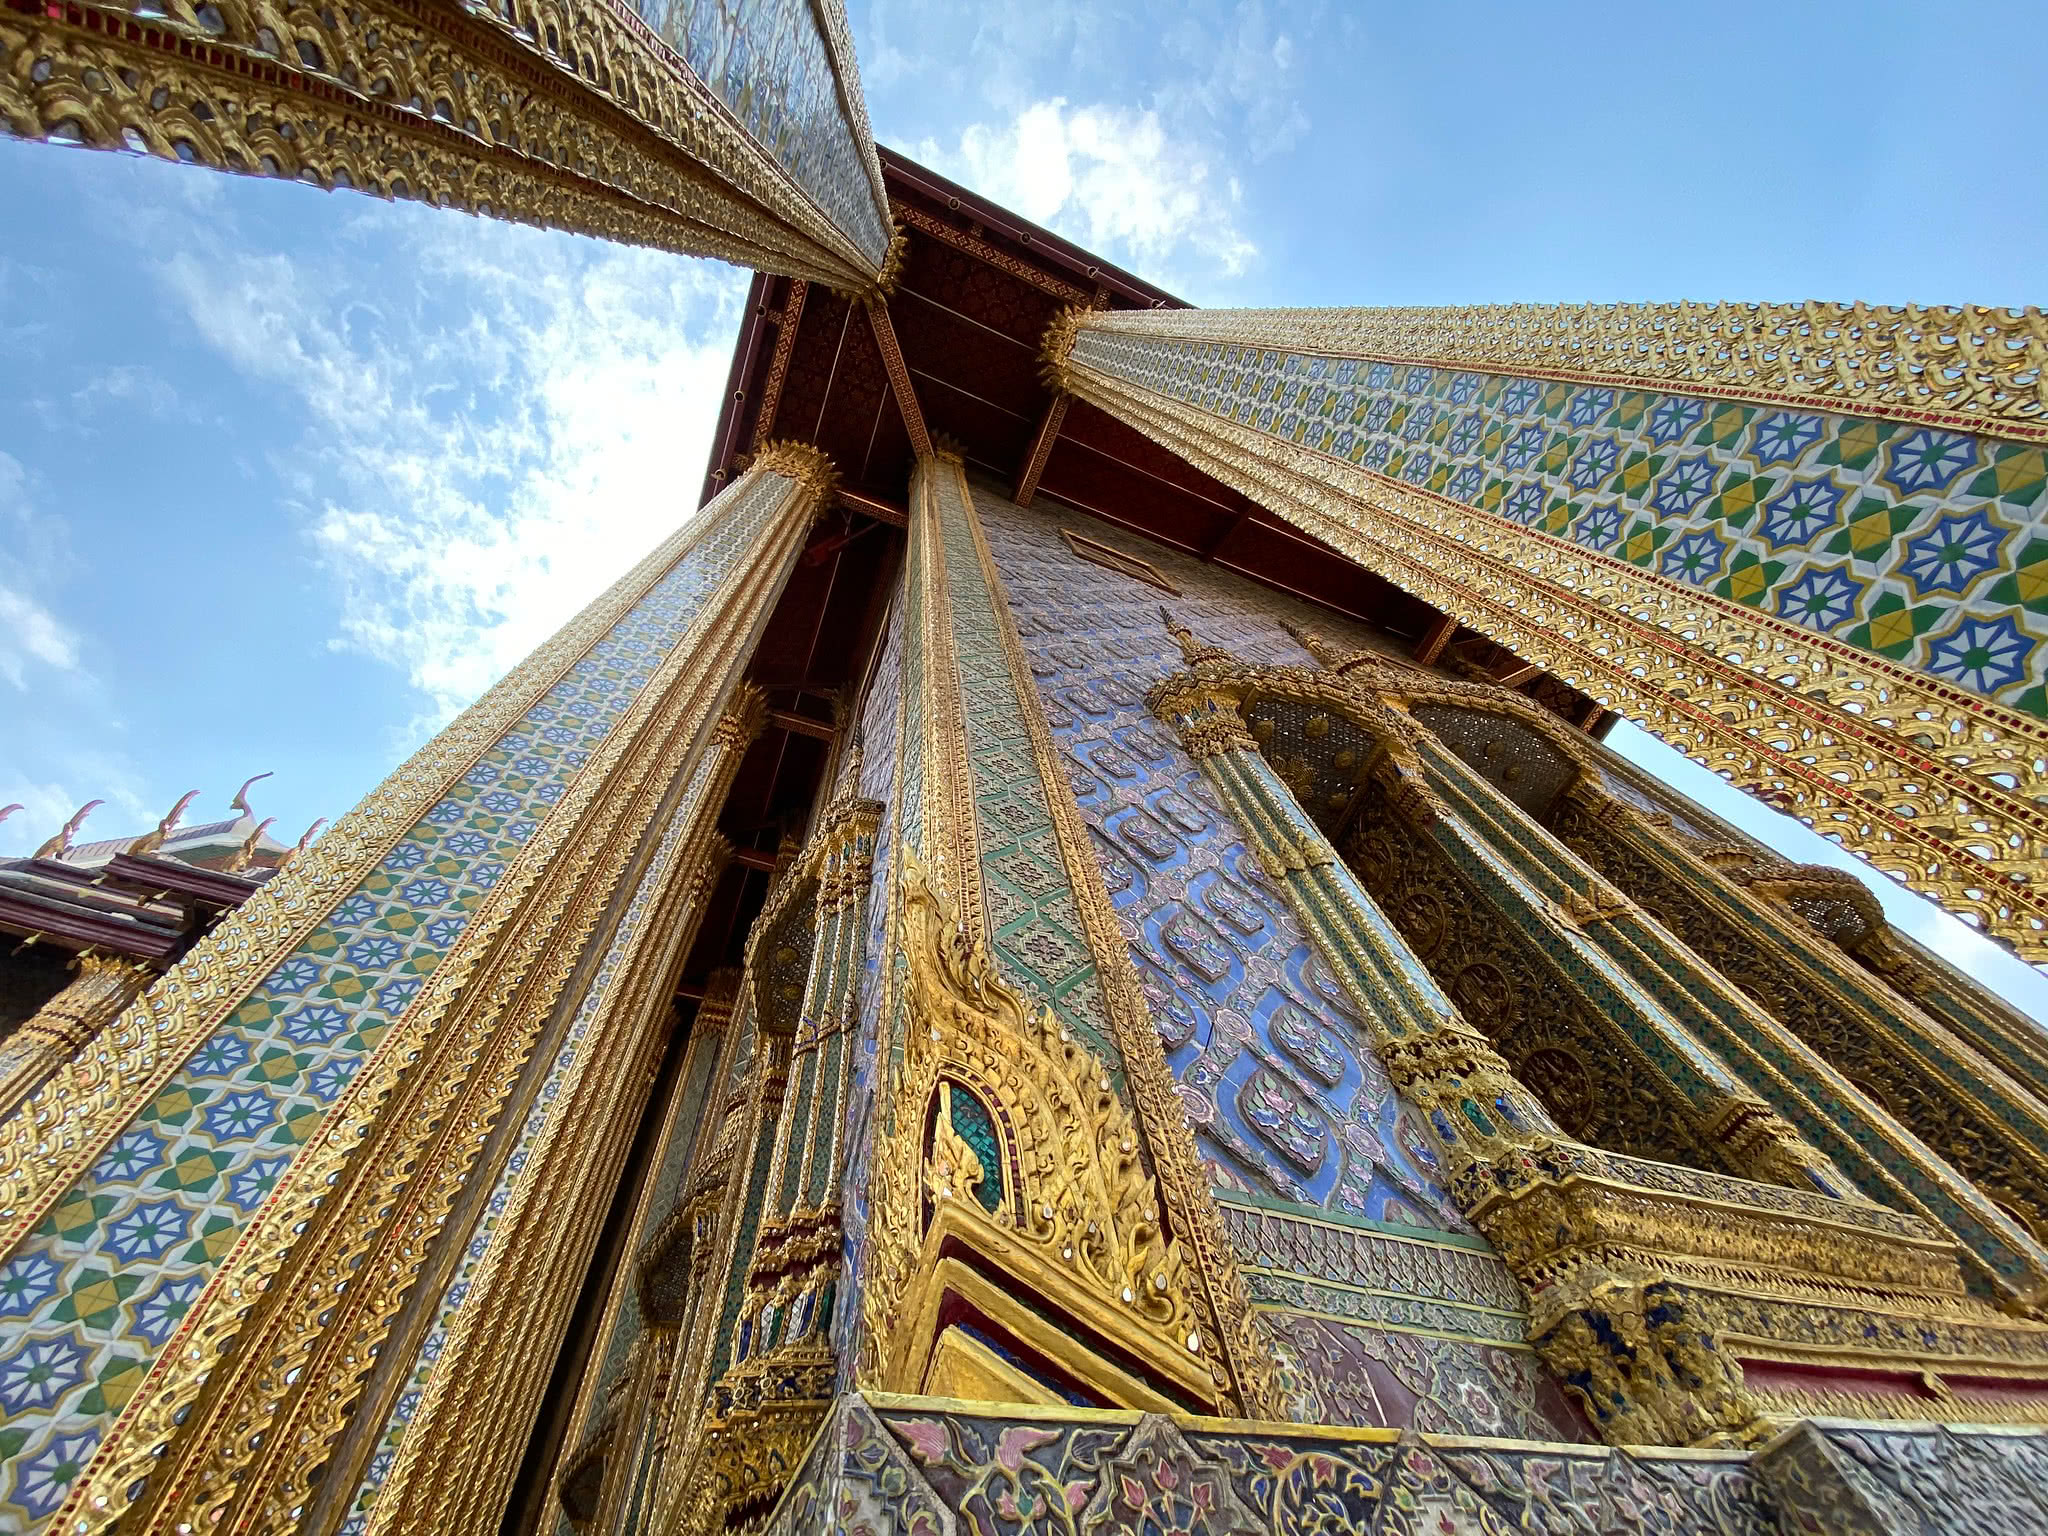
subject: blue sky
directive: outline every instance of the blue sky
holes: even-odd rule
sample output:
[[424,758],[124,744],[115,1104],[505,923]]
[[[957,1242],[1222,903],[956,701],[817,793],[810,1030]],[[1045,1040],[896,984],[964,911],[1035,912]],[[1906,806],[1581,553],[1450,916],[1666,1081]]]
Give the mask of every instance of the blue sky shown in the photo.
[[[275,769],[253,797],[285,839],[348,806],[678,520],[695,499],[746,281],[733,269],[399,205],[114,156],[0,140],[0,204],[15,212],[0,255],[0,667],[0,801],[27,807],[0,827],[0,853],[28,852],[86,797],[106,797],[85,835],[146,829],[187,788],[202,790],[193,815],[218,814],[243,778]],[[2026,72],[2048,49],[2048,9],[2015,5],[1399,6],[855,0],[850,9],[877,136],[1202,304],[1736,298],[2043,304],[2048,96]],[[2009,982],[2048,1015],[2048,986],[2016,966]]]

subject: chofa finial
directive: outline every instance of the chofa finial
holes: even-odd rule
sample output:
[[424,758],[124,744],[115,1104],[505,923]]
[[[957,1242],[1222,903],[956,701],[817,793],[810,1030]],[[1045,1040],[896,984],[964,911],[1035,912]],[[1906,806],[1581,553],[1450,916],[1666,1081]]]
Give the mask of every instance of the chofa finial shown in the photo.
[[253,784],[274,775],[272,770],[250,777],[243,783],[230,802],[230,809],[239,811],[253,819],[254,811],[247,798],[248,792]]

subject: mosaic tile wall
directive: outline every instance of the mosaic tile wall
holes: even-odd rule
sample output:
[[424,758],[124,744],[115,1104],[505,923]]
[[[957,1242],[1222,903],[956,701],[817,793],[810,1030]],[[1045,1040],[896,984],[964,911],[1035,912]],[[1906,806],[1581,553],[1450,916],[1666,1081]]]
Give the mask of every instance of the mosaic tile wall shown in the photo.
[[883,963],[893,911],[890,895],[897,843],[915,823],[916,806],[895,806],[897,758],[904,714],[900,683],[903,665],[904,595],[900,585],[869,694],[862,703],[860,727],[863,755],[859,794],[885,805],[877,836],[874,875],[868,898],[868,929],[865,935],[853,1046],[846,1170],[842,1186],[842,1273],[836,1295],[831,1337],[838,1361],[840,1390],[851,1388],[861,1301],[863,1248],[868,1220],[867,1173],[873,1149],[876,1058],[880,1040]]
[[1220,1202],[1226,1228],[1240,1258],[1249,1295],[1275,1337],[1291,1416],[1304,1423],[1366,1427],[1411,1427],[1435,1433],[1481,1434],[1563,1441],[1591,1441],[1597,1436],[1527,1345],[1522,1292],[1483,1239],[1402,1230],[1345,1217],[1315,1217],[1228,1197]]
[[479,760],[191,1058],[0,1268],[0,1531],[33,1531],[58,1504],[197,1296],[330,1105],[385,1035],[600,740],[609,732],[784,497],[787,482],[768,477],[730,504],[728,513],[571,671]]
[[451,1327],[522,1179],[529,1158],[545,1128],[551,1108],[570,1079],[591,1021],[597,1016],[641,938],[646,915],[668,881],[678,848],[706,808],[702,804],[718,755],[707,752],[664,831],[654,857],[620,917],[612,939],[572,1017],[552,1063],[509,1153],[440,1302],[436,1319],[421,1346],[411,1377],[389,1416],[382,1439],[341,1528],[342,1536],[358,1536],[367,1529],[369,1511],[385,1482],[447,1342]]
[[[1526,1444],[1415,1433],[1340,1436],[1123,1414],[1082,1417],[996,1407],[977,1413],[933,1400],[844,1397],[764,1528],[772,1536],[848,1531],[894,1536],[956,1528],[997,1536],[1056,1530],[1175,1532],[1182,1536],[1234,1536],[1253,1531],[1295,1536],[1343,1531],[1368,1536],[1507,1536],[1514,1532],[1593,1532],[1621,1536],[1780,1536],[1776,1502],[1749,1454]],[[2011,1475],[2021,1458],[2007,1454],[1998,1470],[2001,1493],[2040,1482]],[[1994,1478],[1952,1481],[1981,1495]]]
[[872,182],[856,132],[842,111],[836,79],[811,0],[633,0],[636,10],[740,120],[756,143],[773,156],[825,214],[879,268],[885,257],[892,232],[875,203]]
[[[1366,1029],[1277,886],[1264,875],[1201,771],[1143,705],[1144,690],[1183,663],[1157,612],[1162,600],[1203,639],[1258,661],[1311,663],[1280,625],[1295,620],[1369,649],[1376,638],[1235,577],[1073,514],[1022,510],[998,496],[975,498],[1044,710],[1189,1118],[1225,1204],[1226,1224],[1257,1306],[1273,1330],[1292,1407],[1301,1421],[1580,1440],[1585,1430],[1525,1344],[1523,1298],[1506,1269],[1434,1182],[1431,1148],[1374,1057]],[[1074,555],[1059,533],[1065,526],[1152,562],[1182,595],[1175,597]]]
[[1076,514],[1056,518],[985,496],[978,506],[1069,782],[1086,823],[1168,1060],[1218,1186],[1411,1227],[1469,1230],[1431,1176],[1429,1143],[1374,1059],[1361,1021],[1276,886],[1258,866],[1200,769],[1143,704],[1144,690],[1183,663],[1157,612],[1163,600],[1204,640],[1268,662],[1313,664],[1279,626],[1284,619],[1332,626],[1299,605],[1155,547],[1136,549],[1182,590],[1179,599],[1073,555],[1058,532],[1065,525],[1123,549],[1135,544]]
[[1249,426],[1799,624],[2036,716],[2048,716],[2048,496],[2048,447],[1894,422],[1634,390],[1083,331],[1074,356],[1088,366]]
[[[1049,1004],[1087,1043],[1120,1086],[1123,1068],[1056,836],[1023,716],[971,530],[953,477],[940,477],[943,535],[974,795],[985,904],[996,956],[1010,982]],[[973,497],[985,524],[1005,502],[976,487]]]

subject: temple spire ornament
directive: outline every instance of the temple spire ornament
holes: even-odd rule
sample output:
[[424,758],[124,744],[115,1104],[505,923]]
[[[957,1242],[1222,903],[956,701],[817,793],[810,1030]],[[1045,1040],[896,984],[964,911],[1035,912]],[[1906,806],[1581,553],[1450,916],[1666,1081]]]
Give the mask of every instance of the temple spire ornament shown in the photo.
[[130,856],[146,855],[162,848],[166,840],[179,824],[185,810],[200,792],[196,789],[187,792],[177,801],[152,831],[136,839],[126,850]]

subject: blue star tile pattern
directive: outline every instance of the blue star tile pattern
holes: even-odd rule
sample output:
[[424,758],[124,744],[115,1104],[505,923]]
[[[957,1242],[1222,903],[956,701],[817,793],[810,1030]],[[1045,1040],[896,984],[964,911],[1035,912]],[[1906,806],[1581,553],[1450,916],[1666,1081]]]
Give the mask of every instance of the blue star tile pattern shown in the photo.
[[1680,539],[1666,550],[1660,568],[1662,574],[1697,585],[1719,572],[1725,555],[1726,543],[1710,531],[1703,530]]
[[157,1259],[189,1237],[195,1215],[173,1199],[165,1199],[132,1208],[109,1226],[103,1245],[105,1251],[125,1262]]
[[1780,592],[1779,609],[1781,615],[1816,630],[1827,632],[1855,613],[1861,589],[1858,584],[1842,570],[1816,570],[1807,572]]
[[1979,577],[1999,568],[2002,546],[2010,531],[1996,523],[1983,509],[1965,515],[1949,517],[1911,539],[1902,569],[1924,595],[1947,591],[1961,594]]
[[96,1448],[100,1437],[97,1431],[89,1430],[73,1434],[62,1434],[52,1437],[37,1456],[25,1459],[17,1477],[12,1501],[34,1517],[46,1516],[59,1506]]
[[1834,525],[1844,490],[1829,479],[1795,481],[1780,494],[1766,502],[1761,532],[1775,546],[1802,546],[1808,544],[1822,531]]
[[1796,462],[1823,436],[1824,419],[1815,414],[1779,411],[1761,418],[1753,429],[1752,454],[1759,464],[1788,463]]
[[1685,516],[1713,493],[1717,477],[1714,466],[1704,453],[1676,461],[1658,483],[1652,504],[1661,512],[1674,516]]
[[132,1318],[127,1331],[160,1349],[204,1286],[206,1276],[196,1273],[164,1279],[144,1300],[132,1307]]
[[[159,1350],[247,1221],[263,1187],[285,1176],[297,1149],[377,1045],[520,848],[503,835],[505,818],[481,805],[484,795],[510,794],[527,819],[543,819],[595,743],[627,709],[784,498],[787,482],[769,477],[727,503],[722,517],[547,693],[479,757],[497,774],[486,790],[461,778],[235,1011],[0,1268],[0,1308],[7,1347],[66,1338],[86,1349],[78,1377],[47,1403],[0,1408],[0,1531],[53,1509],[76,1474],[75,1458],[97,1444],[115,1410],[96,1394],[99,1375],[120,1360]],[[134,1283],[128,1303],[73,1321],[62,1315],[79,1276],[109,1270]],[[422,907],[406,891],[428,880],[448,887],[446,897]]]
[[1944,490],[1960,475],[1977,463],[1978,455],[1975,440],[1965,434],[1921,428],[1887,446],[1883,478],[1900,493],[1909,495],[1924,490]]
[[49,1406],[68,1387],[83,1379],[87,1348],[73,1336],[24,1339],[17,1349],[0,1361],[0,1407],[12,1414]]
[[16,1257],[0,1268],[0,1318],[26,1315],[41,1303],[55,1294],[59,1273],[57,1264],[45,1254],[27,1253]]
[[2023,634],[2010,615],[1991,620],[1965,619],[1951,632],[1934,640],[1930,670],[1937,676],[1983,692],[1991,692],[2029,675],[2026,663],[2039,642]]
[[1589,510],[1578,522],[1576,532],[1579,542],[1601,549],[1611,549],[1619,537],[1621,530],[1622,514],[1618,504],[1610,504]]
[[[1365,364],[1228,345],[1083,330],[1076,343],[1076,361],[1229,420],[1251,423],[1250,401],[1262,403],[1259,429],[1368,470],[1410,481],[1404,425],[1433,405],[1429,470],[1409,483],[1548,535],[1647,564],[1660,576],[1783,616],[1851,645],[1865,644],[1874,615],[1915,610],[1914,633],[1886,646],[1885,657],[2040,716],[2048,709],[2048,604],[2039,600],[2040,580],[2021,566],[2035,535],[2048,535],[2048,448],[1825,411],[1749,406],[1676,394],[1376,362]],[[1723,545],[1718,560],[1693,536],[1710,531]],[[1445,408],[1459,410],[1454,430],[1441,431]]]

